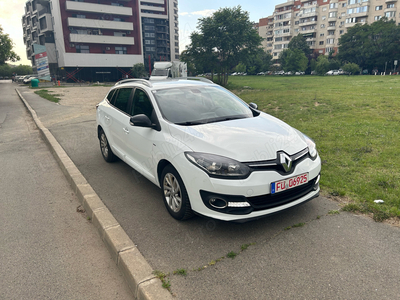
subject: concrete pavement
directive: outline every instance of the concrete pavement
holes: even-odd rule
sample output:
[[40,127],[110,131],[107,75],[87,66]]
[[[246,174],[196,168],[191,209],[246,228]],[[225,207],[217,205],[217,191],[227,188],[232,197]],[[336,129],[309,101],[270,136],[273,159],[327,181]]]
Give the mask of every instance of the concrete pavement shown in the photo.
[[52,155],[44,143],[31,117],[15,92],[15,85],[10,82],[0,80],[0,192],[0,299],[119,299],[123,300],[132,299],[133,295],[100,239],[97,233],[84,214],[77,212],[78,201]]
[[[168,273],[172,291],[178,299],[372,299],[400,299],[399,280],[400,276],[399,229],[375,222],[368,218],[347,213],[331,214],[330,211],[340,209],[336,203],[321,197],[299,207],[280,214],[240,225],[199,218],[195,218],[186,222],[177,222],[170,217],[163,206],[158,189],[123,163],[107,164],[102,160],[95,131],[94,115],[79,116],[80,108],[53,104],[34,95],[30,90],[22,89],[22,93],[38,114],[78,168],[149,263],[152,268]],[[186,269],[187,276],[172,275],[176,269]],[[228,258],[227,253],[232,251],[238,254],[235,258]],[[73,116],[77,117],[62,119],[63,115]],[[241,252],[241,247],[249,244],[248,248]]]

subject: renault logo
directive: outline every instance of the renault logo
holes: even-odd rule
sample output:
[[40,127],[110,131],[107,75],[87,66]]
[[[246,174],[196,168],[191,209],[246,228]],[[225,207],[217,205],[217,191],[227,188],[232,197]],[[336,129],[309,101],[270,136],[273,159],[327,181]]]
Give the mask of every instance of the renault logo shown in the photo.
[[280,153],[279,156],[279,161],[280,163],[283,167],[286,172],[290,172],[292,167],[292,159],[285,153]]

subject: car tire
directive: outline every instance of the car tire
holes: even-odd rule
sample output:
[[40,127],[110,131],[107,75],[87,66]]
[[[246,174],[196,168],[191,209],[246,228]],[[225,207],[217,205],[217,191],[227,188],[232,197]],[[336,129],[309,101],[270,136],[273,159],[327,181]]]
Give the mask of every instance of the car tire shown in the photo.
[[116,155],[112,152],[111,148],[108,142],[108,140],[103,130],[101,130],[99,138],[100,144],[100,149],[103,157],[105,161],[111,163],[111,162],[115,162],[117,159]]
[[164,168],[161,177],[161,186],[164,203],[168,211],[172,217],[180,221],[189,219],[189,218],[193,217],[193,213],[187,192],[183,182],[179,174],[173,166],[169,165]]

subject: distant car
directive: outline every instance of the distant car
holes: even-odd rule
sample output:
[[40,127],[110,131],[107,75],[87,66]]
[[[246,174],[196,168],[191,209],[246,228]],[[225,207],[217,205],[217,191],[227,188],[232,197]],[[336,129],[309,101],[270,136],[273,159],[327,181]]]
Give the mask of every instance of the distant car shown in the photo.
[[257,73],[257,75],[265,75],[265,73],[264,72],[261,72]]
[[32,78],[33,79],[37,79],[37,77],[33,76],[29,76],[29,77],[24,79],[23,82],[24,84],[28,84],[31,83]]
[[24,76],[20,76],[18,80],[18,82],[23,83],[24,81],[24,79],[26,79],[30,77],[31,76],[33,75],[22,75]]
[[164,205],[171,216],[178,220],[188,219],[193,213],[226,221],[244,221],[275,213],[306,202],[318,196],[321,165],[321,161],[314,142],[310,138],[279,119],[258,110],[255,103],[248,104],[226,89],[208,80],[191,80],[183,79],[151,81],[135,79],[121,81],[111,88],[108,94],[97,106],[96,114],[97,126],[97,133],[100,143],[100,151],[105,161],[112,162],[118,157],[161,189]]
[[0,76],[0,80],[3,80],[3,76]]
[[327,72],[326,75],[339,75],[339,70],[331,70]]

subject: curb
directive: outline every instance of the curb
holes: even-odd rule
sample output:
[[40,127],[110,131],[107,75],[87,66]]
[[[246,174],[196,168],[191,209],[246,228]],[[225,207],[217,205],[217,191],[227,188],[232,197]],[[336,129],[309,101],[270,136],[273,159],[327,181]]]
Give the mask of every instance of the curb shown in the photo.
[[18,89],[15,89],[18,95],[32,116],[34,121],[40,132],[43,139],[49,148],[78,198],[99,234],[104,243],[123,276],[136,299],[141,300],[157,300],[162,299],[169,300],[173,299],[172,295],[162,287],[160,282],[153,273],[153,270],[138,249],[87,181],[64,150],[51,133],[42,123],[35,112],[21,94]]

